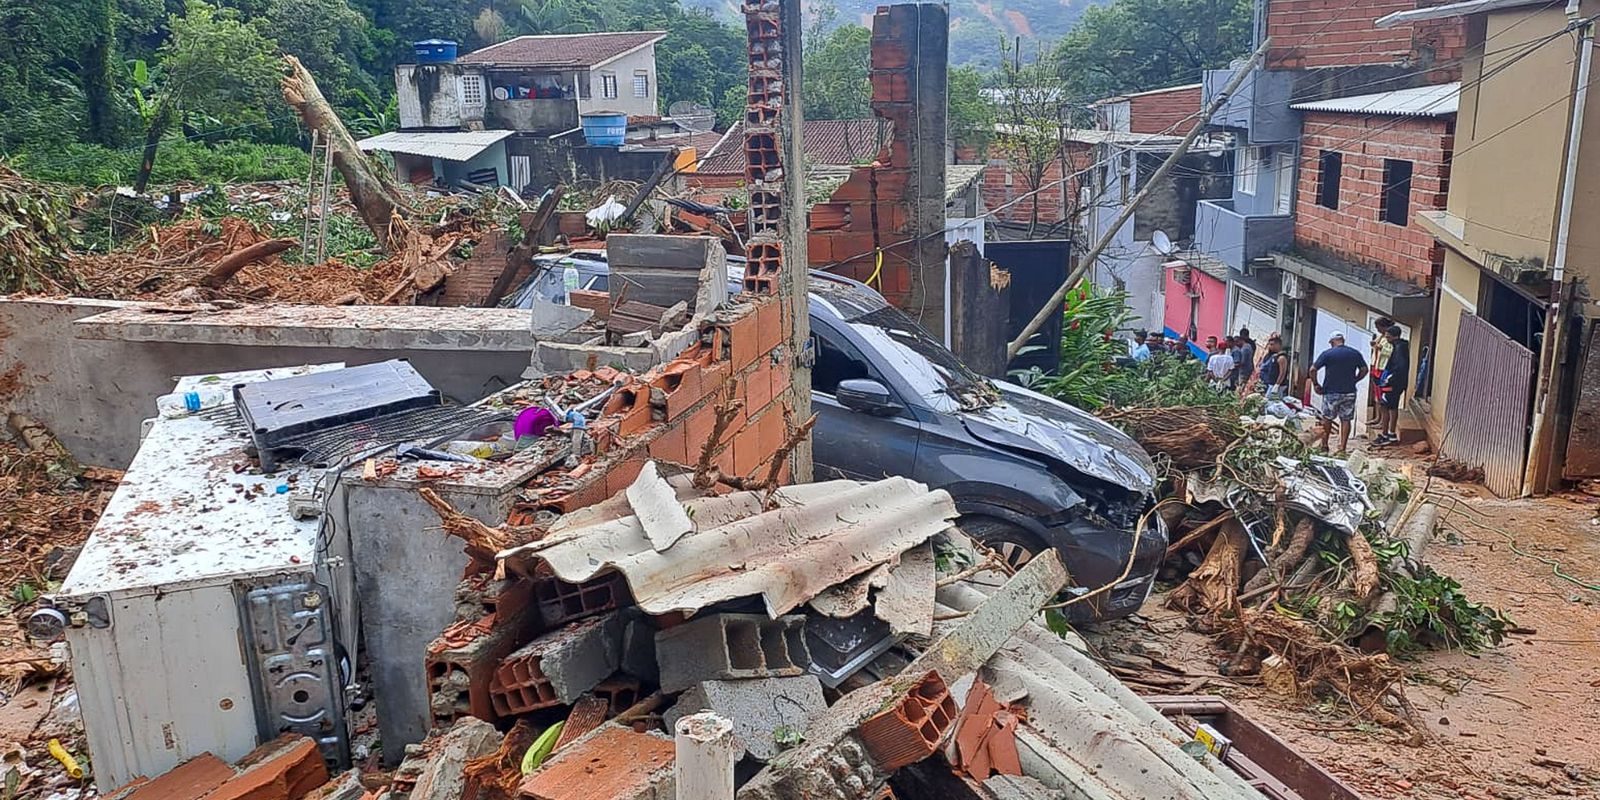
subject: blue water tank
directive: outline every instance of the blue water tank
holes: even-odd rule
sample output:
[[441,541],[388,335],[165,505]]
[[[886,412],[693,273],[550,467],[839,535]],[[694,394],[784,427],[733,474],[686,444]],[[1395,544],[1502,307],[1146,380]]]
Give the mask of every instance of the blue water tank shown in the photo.
[[627,130],[627,115],[619,112],[592,112],[581,115],[580,122],[586,142],[593,146],[620,146],[624,144]]
[[456,60],[458,51],[458,43],[454,41],[438,39],[419,40],[413,43],[415,60],[419,63],[451,63]]

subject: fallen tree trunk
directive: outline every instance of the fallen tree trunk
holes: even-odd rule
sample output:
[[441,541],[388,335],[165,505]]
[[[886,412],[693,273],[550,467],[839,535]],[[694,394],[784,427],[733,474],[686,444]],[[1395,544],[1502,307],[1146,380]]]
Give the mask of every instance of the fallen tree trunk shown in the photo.
[[1280,581],[1286,578],[1297,569],[1308,553],[1315,536],[1315,521],[1309,517],[1302,517],[1296,524],[1288,542],[1280,552],[1274,555],[1269,569],[1263,569],[1246,582],[1243,588],[1243,593],[1249,593],[1267,585],[1269,581],[1276,580]]
[[1241,568],[1248,548],[1247,533],[1242,524],[1235,519],[1229,519],[1221,528],[1203,562],[1192,572],[1184,583],[1169,593],[1167,603],[1169,607],[1194,613],[1217,613],[1235,608],[1240,587]]
[[330,157],[346,183],[351,199],[363,221],[373,233],[384,250],[393,252],[406,243],[405,234],[409,227],[405,220],[412,212],[401,198],[398,188],[387,172],[375,169],[321,92],[313,76],[295,56],[285,56],[291,74],[282,79],[281,88],[286,102],[297,111],[308,128],[320,133],[329,144]]
[[198,284],[202,287],[212,289],[219,288],[230,280],[245,267],[287,250],[295,244],[295,240],[284,238],[264,240],[235,251],[223,257],[210,268]]
[[527,219],[526,224],[522,226],[522,237],[518,244],[511,249],[505,267],[496,279],[483,303],[483,307],[495,307],[512,287],[512,282],[521,267],[529,261],[544,241],[543,233],[565,194],[565,185],[557,185],[546,194],[537,209]]

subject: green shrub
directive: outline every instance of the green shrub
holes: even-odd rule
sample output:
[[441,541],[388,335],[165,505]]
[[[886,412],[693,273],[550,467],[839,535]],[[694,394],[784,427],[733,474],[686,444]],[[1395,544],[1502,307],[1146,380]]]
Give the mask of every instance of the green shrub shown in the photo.
[[[309,168],[309,156],[303,151],[294,147],[237,140],[209,143],[173,138],[162,143],[152,178],[155,185],[183,182],[218,184],[295,179],[304,180]],[[113,149],[91,144],[71,142],[54,146],[34,145],[15,154],[11,164],[22,173],[36,179],[63,184],[86,186],[124,185],[132,182],[138,171],[141,155],[138,149]]]

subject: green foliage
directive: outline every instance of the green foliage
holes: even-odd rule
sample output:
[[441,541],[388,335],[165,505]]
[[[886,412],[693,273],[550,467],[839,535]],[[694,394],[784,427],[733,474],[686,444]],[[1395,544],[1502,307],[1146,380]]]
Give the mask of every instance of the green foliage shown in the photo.
[[58,290],[71,284],[65,265],[70,243],[67,226],[68,206],[66,199],[52,188],[27,181],[4,166],[0,166],[0,293]]
[[244,21],[232,9],[218,9],[200,0],[187,0],[184,14],[170,17],[171,38],[159,51],[154,80],[160,91],[159,105],[171,105],[178,114],[194,113],[217,126],[242,127],[266,122],[265,107],[278,101],[278,81],[281,71],[275,42]]
[[1469,653],[1477,653],[1500,644],[1513,623],[1503,612],[1468,599],[1457,581],[1424,565],[1417,565],[1414,576],[1395,571],[1385,571],[1382,577],[1385,588],[1395,593],[1395,609],[1373,615],[1371,622],[1383,629],[1387,653],[1404,655],[1431,648],[1459,649]]
[[[309,168],[308,155],[298,148],[239,140],[230,140],[213,143],[170,138],[162,144],[162,158],[156,162],[153,178],[156,183],[193,182],[206,184],[296,179],[303,182]],[[35,145],[16,153],[12,163],[22,173],[44,181],[93,186],[124,185],[132,181],[138,170],[140,154],[132,149],[115,150],[92,144],[64,143],[57,146]]]
[[996,108],[983,89],[984,76],[977,68],[968,66],[950,68],[947,79],[947,127],[954,147],[970,147],[981,152],[993,137]]
[[823,10],[804,38],[804,82],[805,116],[809,119],[850,119],[871,117],[871,87],[868,76],[871,33],[867,28],[857,25],[845,25],[829,29],[833,14],[832,10]]
[[1078,97],[1097,97],[1195,82],[1202,70],[1226,67],[1230,60],[1248,53],[1251,39],[1251,3],[1247,0],[1113,0],[1107,5],[1089,8],[1061,42],[1055,53],[1056,68],[1064,84]]
[[1043,393],[1085,409],[1093,410],[1105,406],[1115,394],[1127,391],[1123,385],[1130,380],[1129,372],[1115,368],[1115,361],[1127,355],[1127,344],[1111,335],[1135,319],[1128,306],[1128,294],[1124,291],[1108,290],[1085,282],[1070,292],[1066,299],[1061,338],[1060,367],[1054,374],[1024,373],[1020,382]]
[[[392,88],[392,79],[377,70],[382,64],[379,45],[392,41],[392,37],[376,36],[371,23],[344,0],[269,0],[264,15],[253,20],[254,27],[267,39],[276,39],[284,53],[298,57],[316,78],[320,89],[333,105],[340,108],[359,108],[358,102],[369,105],[387,93],[380,89],[379,79]],[[267,80],[266,86],[275,96],[277,89],[275,81]]]

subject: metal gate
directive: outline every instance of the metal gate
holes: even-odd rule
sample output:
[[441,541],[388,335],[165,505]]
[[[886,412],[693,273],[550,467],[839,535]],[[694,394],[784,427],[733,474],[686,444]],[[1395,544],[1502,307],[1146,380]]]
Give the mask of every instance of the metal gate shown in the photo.
[[1445,424],[1440,451],[1444,456],[1483,468],[1487,488],[1502,497],[1520,495],[1528,436],[1531,382],[1534,366],[1534,354],[1474,314],[1462,311],[1445,415]]

